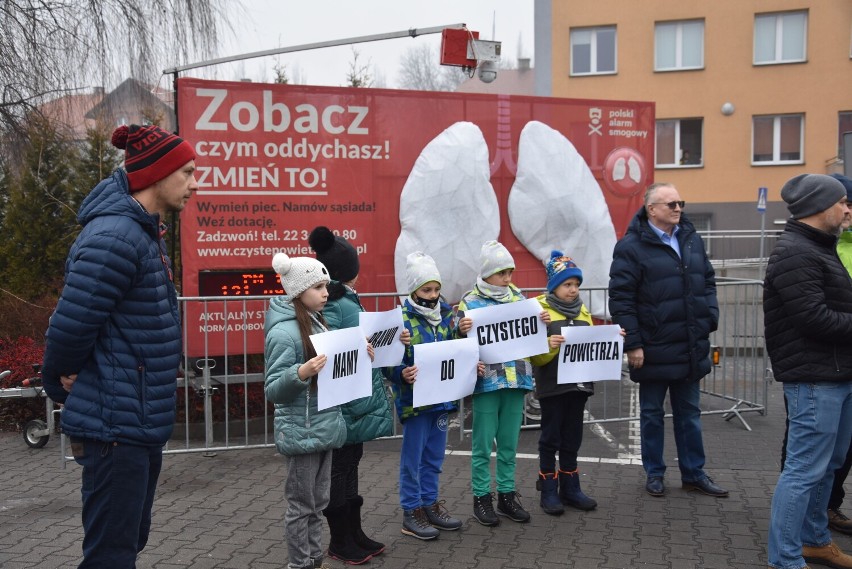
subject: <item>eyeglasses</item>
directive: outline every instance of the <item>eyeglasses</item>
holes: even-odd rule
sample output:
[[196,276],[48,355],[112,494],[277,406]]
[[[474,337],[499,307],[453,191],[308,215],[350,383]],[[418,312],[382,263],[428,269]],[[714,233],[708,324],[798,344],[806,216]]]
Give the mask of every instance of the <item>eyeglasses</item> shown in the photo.
[[685,206],[685,201],[680,201],[662,202],[652,202],[651,206],[652,205],[666,205],[669,209],[674,210],[679,206],[682,210]]

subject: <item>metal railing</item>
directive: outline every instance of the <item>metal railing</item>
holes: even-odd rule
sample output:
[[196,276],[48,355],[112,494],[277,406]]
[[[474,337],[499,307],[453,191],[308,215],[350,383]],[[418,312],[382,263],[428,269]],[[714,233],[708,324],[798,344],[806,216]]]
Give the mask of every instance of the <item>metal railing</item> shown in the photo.
[[[185,357],[183,361],[183,377],[179,378],[179,421],[166,452],[194,452],[213,453],[226,450],[274,446],[273,415],[272,406],[263,399],[262,349],[256,353],[232,349],[229,357],[207,351],[196,357]],[[727,420],[737,418],[750,430],[743,414],[751,412],[766,414],[768,360],[764,349],[762,315],[762,283],[758,280],[720,278],[717,287],[720,306],[719,329],[710,336],[718,360],[710,374],[702,380],[702,391],[709,396],[703,399],[703,415],[720,415]],[[586,423],[597,424],[639,420],[638,389],[625,375],[622,381],[596,382],[596,394],[588,401]],[[180,298],[185,313],[189,303],[224,303],[224,313],[246,314],[251,303],[262,301],[265,311],[269,297],[205,298]],[[369,311],[388,310],[400,301],[395,293],[373,294],[360,294],[362,304]],[[582,291],[583,299],[592,313],[605,316],[599,321],[606,323],[606,289],[588,288]],[[469,399],[460,402],[459,414],[452,424],[461,440],[469,430]],[[249,335],[263,333],[244,324],[242,334],[229,340],[229,347],[257,345],[257,339]],[[527,412],[523,428],[538,428],[533,412]],[[201,346],[222,345],[221,339],[202,338]],[[192,323],[184,325],[185,334],[199,333]],[[401,430],[397,422],[393,436],[399,436]],[[527,290],[527,296],[533,296],[541,291]]]

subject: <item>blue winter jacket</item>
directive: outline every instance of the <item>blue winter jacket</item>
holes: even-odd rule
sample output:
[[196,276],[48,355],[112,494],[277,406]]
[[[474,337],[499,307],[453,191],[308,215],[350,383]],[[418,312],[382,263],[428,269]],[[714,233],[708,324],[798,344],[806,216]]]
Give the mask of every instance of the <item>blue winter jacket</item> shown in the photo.
[[[176,378],[182,347],[181,327],[176,293],[171,277],[171,267],[160,232],[159,215],[147,213],[129,194],[126,173],[118,169],[112,176],[99,183],[83,202],[77,220],[84,227],[72,246],[66,262],[65,285],[48,327],[42,375],[46,392],[54,401],[65,404],[60,422],[67,435],[104,441],[156,446],[165,444],[171,435],[175,417]],[[79,374],[69,395],[61,386],[60,375]]]
[[626,330],[624,351],[643,347],[644,363],[641,368],[629,370],[632,381],[696,381],[708,374],[711,368],[709,357],[709,334],[717,329],[719,313],[714,271],[706,254],[703,242],[688,219],[682,214],[678,236],[681,258],[650,229],[644,206],[633,218],[624,237],[616,244],[610,269],[609,307],[613,320]]
[[417,345],[427,343],[456,339],[460,337],[457,329],[454,325],[454,317],[451,306],[442,301],[440,303],[441,321],[437,326],[433,325],[413,307],[411,299],[406,297],[402,307],[403,323],[411,334],[411,341],[404,351],[403,363],[399,366],[385,368],[385,372],[391,382],[394,396],[396,410],[401,423],[412,417],[426,413],[441,412],[451,412],[457,410],[457,403],[453,401],[418,407],[413,407],[413,386],[402,379],[402,371],[407,367],[414,366],[414,353]]
[[[268,400],[275,404],[274,428],[277,451],[288,456],[316,453],[340,447],[346,442],[347,430],[339,405],[318,411],[316,379],[301,380],[298,376],[298,369],[306,360],[304,355],[303,344],[291,299],[285,295],[271,299],[264,326],[265,340],[265,394]],[[312,332],[317,333],[324,331],[316,323]]]

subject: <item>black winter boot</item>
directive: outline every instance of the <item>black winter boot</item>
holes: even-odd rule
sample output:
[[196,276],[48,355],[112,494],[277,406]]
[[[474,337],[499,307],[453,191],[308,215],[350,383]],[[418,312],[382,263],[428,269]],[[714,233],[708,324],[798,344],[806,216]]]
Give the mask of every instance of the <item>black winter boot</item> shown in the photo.
[[366,550],[373,556],[381,554],[385,549],[385,545],[369,538],[363,531],[361,523],[361,508],[363,504],[363,497],[359,495],[347,500],[349,506],[348,513],[349,517],[348,521],[355,543],[362,549]]
[[564,507],[560,500],[558,487],[559,483],[555,472],[539,472],[539,478],[536,482],[537,489],[541,492],[540,504],[543,511],[550,515],[558,516],[564,514]]
[[496,510],[498,515],[502,515],[508,517],[514,521],[520,523],[526,523],[530,521],[531,517],[529,513],[524,509],[519,499],[520,496],[516,490],[510,492],[502,493],[498,492],[498,504]]
[[578,509],[586,511],[592,510],[596,508],[597,502],[592,498],[583,493],[580,486],[578,469],[570,471],[559,470],[559,493],[561,502],[565,505],[571,506]]
[[490,493],[482,496],[474,496],[474,515],[478,522],[485,526],[495,526],[499,525],[500,521],[493,509],[493,494]]
[[348,515],[349,505],[336,508],[327,508],[323,512],[327,520],[330,532],[330,540],[328,548],[328,556],[348,564],[357,565],[367,562],[372,556],[369,552],[363,549],[356,544],[348,526]]

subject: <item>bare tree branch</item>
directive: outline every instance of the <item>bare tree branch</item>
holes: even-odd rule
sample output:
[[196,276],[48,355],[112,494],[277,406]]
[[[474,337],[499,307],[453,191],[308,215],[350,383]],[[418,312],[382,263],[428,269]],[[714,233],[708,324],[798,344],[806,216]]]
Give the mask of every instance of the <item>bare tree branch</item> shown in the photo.
[[220,29],[227,24],[224,11],[233,7],[222,0],[4,0],[0,4],[0,86],[0,130],[5,134],[21,132],[20,123],[25,114],[55,95],[87,87],[116,85],[121,79],[132,77],[148,83],[156,83],[164,66],[186,63],[196,58],[214,55]]
[[432,91],[454,91],[468,76],[458,67],[444,66],[440,65],[440,59],[436,49],[427,44],[420,44],[406,50],[400,61],[399,81],[401,89],[408,89]]

